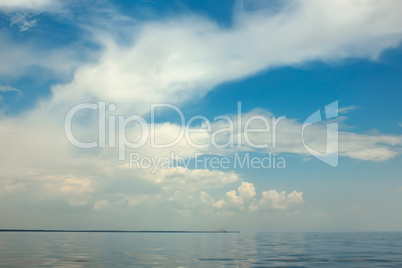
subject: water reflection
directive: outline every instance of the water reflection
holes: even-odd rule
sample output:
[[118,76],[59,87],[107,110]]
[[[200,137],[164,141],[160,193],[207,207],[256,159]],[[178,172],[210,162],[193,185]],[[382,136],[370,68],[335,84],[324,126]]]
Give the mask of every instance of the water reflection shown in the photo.
[[402,233],[254,233],[250,234],[244,233],[201,234],[105,233],[0,233],[0,260],[1,266],[8,267],[67,267],[122,266],[189,267],[193,266],[210,267],[238,266],[249,267],[256,267],[260,266],[269,267],[344,267],[402,267]]

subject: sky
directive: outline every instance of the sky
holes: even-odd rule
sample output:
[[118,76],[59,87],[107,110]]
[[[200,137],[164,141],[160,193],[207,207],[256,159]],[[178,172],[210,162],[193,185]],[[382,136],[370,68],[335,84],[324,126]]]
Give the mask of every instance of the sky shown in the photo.
[[402,116],[400,105],[402,98],[402,2],[397,0],[308,0],[243,0],[201,1],[179,0],[98,1],[0,0],[0,229],[51,229],[180,230],[299,231],[402,231]]

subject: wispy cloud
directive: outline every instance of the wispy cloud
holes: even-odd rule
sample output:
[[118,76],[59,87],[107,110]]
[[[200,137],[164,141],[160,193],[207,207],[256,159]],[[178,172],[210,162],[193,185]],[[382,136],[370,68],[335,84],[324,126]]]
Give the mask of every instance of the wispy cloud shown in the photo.
[[[22,93],[19,89],[14,88],[10,86],[4,86],[0,85],[0,92],[15,92],[19,95],[23,94]],[[4,99],[1,95],[0,97],[0,101],[3,101]]]
[[7,92],[14,91],[20,93],[22,92],[18,89],[14,88],[10,86],[1,86],[0,84],[0,91],[3,92]]
[[19,27],[19,31],[22,32],[28,31],[28,30],[36,25],[37,21],[37,20],[32,17],[35,15],[28,13],[18,13],[14,15],[13,15],[10,20],[11,21],[10,26],[11,28],[13,25],[17,25]]
[[19,93],[20,93],[22,92],[18,89],[8,86],[0,86],[0,91],[2,92],[15,91]]
[[343,107],[338,109],[338,113],[341,114],[346,114],[358,108],[357,106],[346,106],[348,107]]

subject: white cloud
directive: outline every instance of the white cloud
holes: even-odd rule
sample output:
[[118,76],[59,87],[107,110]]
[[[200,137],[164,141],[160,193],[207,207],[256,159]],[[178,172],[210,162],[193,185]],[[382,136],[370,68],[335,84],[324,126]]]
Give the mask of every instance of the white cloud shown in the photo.
[[264,191],[262,192],[262,196],[259,202],[259,205],[262,210],[287,210],[298,206],[302,204],[303,202],[303,193],[301,192],[294,191],[287,195],[285,191],[283,191],[279,193],[275,190],[271,190],[269,191]]
[[285,191],[278,193],[276,190],[262,191],[261,198],[257,201],[255,188],[252,183],[242,182],[237,191],[235,190],[228,191],[223,199],[216,201],[205,192],[201,192],[200,196],[203,204],[216,209],[228,212],[237,211],[245,211],[249,212],[274,210],[279,211],[289,211],[298,209],[304,202],[302,197],[304,193],[300,192],[294,191],[287,195]]
[[235,190],[230,191],[226,193],[224,203],[218,203],[217,207],[221,207],[232,210],[237,210],[239,209],[243,211],[246,210],[254,210],[254,205],[252,204],[255,198],[256,194],[255,188],[253,184],[252,183],[242,182],[238,189],[237,188],[238,196]]
[[[63,178],[64,184],[58,185],[56,189],[72,189],[62,192],[75,198],[73,192],[79,193],[84,189],[94,190],[83,192],[79,195],[92,194],[94,199],[99,191],[108,191],[116,193],[123,193],[131,189],[143,189],[141,185],[148,184],[146,191],[150,189],[158,189],[157,193],[151,194],[162,194],[168,199],[176,194],[176,201],[181,195],[185,200],[189,195],[198,196],[200,191],[221,188],[236,182],[244,180],[239,175],[228,170],[224,171],[201,169],[189,169],[185,172],[185,168],[177,167],[156,170],[152,175],[153,168],[145,169],[130,169],[127,161],[119,162],[117,149],[107,148],[96,150],[80,150],[71,145],[64,136],[63,123],[64,114],[59,110],[38,109],[13,118],[2,118],[0,126],[0,149],[3,159],[0,164],[0,178],[10,190],[20,188],[24,185],[32,185],[34,177],[39,186],[42,178],[50,176]],[[346,132],[341,132],[340,137],[340,155],[367,161],[378,161],[390,159],[399,155],[402,137],[389,135],[365,135]],[[265,141],[270,145],[267,149],[279,153],[292,153],[305,157],[309,155],[301,143],[301,124],[292,119],[284,119],[278,124],[277,147],[272,149],[271,137],[270,133],[250,135],[250,140],[260,145]],[[251,147],[216,149],[212,147],[204,150],[195,149],[183,140],[177,146],[163,150],[151,149],[148,144],[141,148],[127,151],[138,153],[142,156],[157,157],[169,157],[171,152],[187,157],[194,157],[194,153],[199,152],[216,155],[225,155],[232,157],[235,152],[241,150],[254,151]],[[310,132],[306,134],[306,141],[308,145],[318,150],[325,145],[325,125],[312,125]],[[97,125],[86,123],[82,125],[75,125],[74,131],[91,141],[97,138]],[[158,124],[155,128],[160,130],[159,134],[169,136],[169,132],[177,131],[178,126],[174,124],[163,124],[163,128]],[[243,115],[242,122],[254,115],[263,115],[270,120],[272,114],[262,110],[257,110]],[[247,196],[247,192],[252,193],[251,188],[243,187],[238,189],[241,196]],[[83,179],[86,185],[77,184],[69,177]],[[235,203],[239,196],[231,192],[228,197]],[[212,125],[213,130],[222,126],[222,122],[217,122]],[[138,196],[139,192],[131,193],[127,192],[125,197]],[[261,122],[255,121],[251,127],[260,126]],[[14,178],[15,182],[11,183],[8,178]],[[94,178],[85,178],[89,173]],[[223,204],[216,203],[217,208]],[[97,197],[102,200],[107,197]],[[129,203],[136,203],[132,199]]]
[[16,24],[19,28],[19,31],[22,32],[28,31],[28,30],[36,25],[37,21],[37,20],[32,18],[32,14],[28,13],[17,13],[11,17],[10,22],[11,20],[10,27]]
[[[256,109],[246,114],[243,114],[241,119],[242,129],[244,129],[245,123],[251,118],[255,116],[260,116],[265,117],[271,128],[270,132],[260,133],[248,133],[250,143],[258,145],[269,144],[265,150],[266,152],[287,153],[292,153],[304,156],[308,156],[309,154],[302,144],[302,124],[295,119],[285,118],[279,121],[276,128],[276,147],[273,147],[273,118],[279,119],[272,114],[262,109]],[[400,149],[402,146],[402,137],[397,135],[383,135],[378,133],[371,135],[340,131],[339,134],[339,155],[361,160],[372,161],[382,161],[394,158],[400,154]],[[304,137],[307,145],[316,150],[326,152],[330,152],[331,148],[336,149],[332,144],[326,144],[326,127],[325,122],[315,124],[311,125],[305,129]],[[238,120],[237,116],[230,116],[233,123],[235,148],[231,148],[217,149],[212,147],[205,151],[206,153],[225,154],[229,155],[236,151],[241,150],[254,151],[255,149],[248,145],[243,135],[241,141],[243,146],[237,149],[238,139]],[[265,124],[260,120],[253,120],[249,125],[251,129],[265,129]],[[218,129],[228,127],[226,122],[217,121],[212,124],[212,133]],[[224,144],[229,138],[230,132],[226,131],[221,133],[218,140],[220,144]],[[340,129],[349,127],[340,120],[339,125]],[[341,119],[346,121],[346,116]]]
[[400,154],[400,149],[402,145],[402,137],[394,135],[363,135],[352,133],[342,132],[339,137],[340,141],[340,149],[339,154],[342,156],[347,156],[355,159],[373,161],[382,161],[390,159],[395,157]]
[[9,11],[22,10],[30,10],[41,11],[52,8],[60,4],[58,0],[1,0],[0,3],[0,10],[6,11],[11,12]]
[[[0,92],[17,92],[17,94],[22,94],[22,92],[18,89],[14,88],[10,86],[4,86],[0,85]],[[3,101],[4,100],[2,96],[0,96],[0,101]]]
[[348,107],[343,107],[338,109],[338,113],[341,114],[346,114],[358,108],[357,106],[346,106]]
[[10,86],[1,86],[0,84],[0,92],[7,92],[14,91],[20,93],[22,92],[18,89],[14,88]]
[[321,1],[294,1],[277,13],[273,13],[269,10],[245,11],[235,14],[234,27],[222,29],[216,24],[204,18],[191,16],[157,22],[145,22],[139,30],[131,33],[132,44],[122,45],[105,35],[97,37],[105,47],[97,64],[88,64],[78,69],[71,84],[54,88],[56,102],[69,99],[74,102],[85,91],[97,98],[119,103],[127,103],[138,112],[145,112],[151,102],[166,102],[180,104],[196,97],[202,96],[220,83],[246,77],[269,68],[287,65],[295,65],[314,60],[332,61],[352,57],[361,57],[376,58],[384,49],[398,45],[402,38],[402,19],[398,11],[402,5],[401,1],[326,1],[324,5]]

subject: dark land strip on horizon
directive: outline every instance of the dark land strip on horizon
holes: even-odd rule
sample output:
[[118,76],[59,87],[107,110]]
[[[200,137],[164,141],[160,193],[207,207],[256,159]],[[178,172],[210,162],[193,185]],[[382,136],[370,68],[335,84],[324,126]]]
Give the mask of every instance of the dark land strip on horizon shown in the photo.
[[65,232],[86,233],[241,233],[238,231],[174,231],[154,230],[156,231],[148,230],[136,230],[138,231],[132,230],[79,230],[66,230],[44,229],[0,229],[0,232]]

